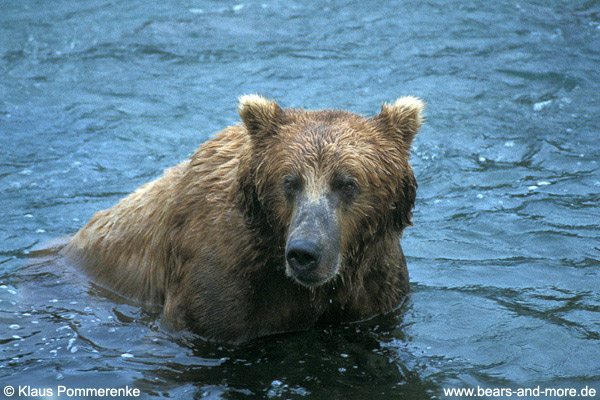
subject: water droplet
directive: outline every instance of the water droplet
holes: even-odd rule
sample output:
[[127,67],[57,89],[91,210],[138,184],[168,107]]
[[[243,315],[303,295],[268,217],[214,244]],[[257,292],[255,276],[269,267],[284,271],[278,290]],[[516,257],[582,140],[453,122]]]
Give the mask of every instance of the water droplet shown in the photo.
[[533,107],[534,111],[539,111],[549,106],[552,102],[552,100],[546,100],[548,101],[544,101],[536,103],[535,103]]

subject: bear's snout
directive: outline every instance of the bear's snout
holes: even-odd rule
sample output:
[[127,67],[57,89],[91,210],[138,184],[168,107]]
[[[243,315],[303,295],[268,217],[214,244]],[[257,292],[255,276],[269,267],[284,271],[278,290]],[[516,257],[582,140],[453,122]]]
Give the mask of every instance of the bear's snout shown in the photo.
[[290,241],[286,253],[286,259],[294,273],[299,274],[309,273],[318,267],[321,257],[321,251],[320,246],[314,242],[300,239]]
[[290,226],[285,254],[286,264],[286,274],[294,279],[303,286],[314,287],[324,284],[332,278],[339,272],[340,248],[340,229],[337,221],[336,206],[335,202],[327,200],[325,196],[314,199],[303,197],[298,201],[296,211]]

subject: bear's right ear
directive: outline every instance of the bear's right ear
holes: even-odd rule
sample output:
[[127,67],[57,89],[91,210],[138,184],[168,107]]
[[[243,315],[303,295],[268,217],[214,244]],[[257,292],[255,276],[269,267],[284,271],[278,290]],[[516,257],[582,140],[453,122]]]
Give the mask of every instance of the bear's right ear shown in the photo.
[[266,137],[275,133],[278,126],[284,123],[285,117],[285,113],[277,103],[258,95],[244,95],[239,98],[238,110],[241,118],[250,135],[254,137]]
[[413,140],[423,122],[423,115],[424,103],[416,97],[408,96],[397,99],[392,105],[383,104],[381,112],[372,118],[384,133],[390,133],[395,140],[399,140],[405,150],[409,150]]

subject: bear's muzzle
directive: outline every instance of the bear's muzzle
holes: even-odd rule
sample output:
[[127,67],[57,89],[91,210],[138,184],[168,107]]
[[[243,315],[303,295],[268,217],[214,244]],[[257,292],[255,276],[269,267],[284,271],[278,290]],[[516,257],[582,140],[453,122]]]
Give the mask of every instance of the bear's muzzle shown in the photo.
[[303,286],[314,287],[324,284],[336,275],[339,269],[340,237],[340,231],[337,219],[336,200],[324,196],[316,199],[303,198],[298,201],[296,210],[290,225],[286,249],[286,274],[294,279]]

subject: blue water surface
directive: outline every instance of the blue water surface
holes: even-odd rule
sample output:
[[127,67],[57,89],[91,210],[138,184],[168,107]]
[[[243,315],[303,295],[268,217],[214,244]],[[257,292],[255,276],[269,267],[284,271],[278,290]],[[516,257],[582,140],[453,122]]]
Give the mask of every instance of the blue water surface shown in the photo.
[[[137,387],[145,398],[285,398],[338,399],[444,398],[444,388],[594,387],[600,394],[600,3],[591,0],[455,1],[301,1],[297,0],[231,1],[1,0],[0,6],[0,386]],[[414,223],[402,238],[414,292],[402,309],[384,319],[260,339],[237,347],[167,334],[159,327],[157,310],[145,309],[98,288],[54,259],[32,264],[29,253],[46,242],[75,233],[90,217],[186,157],[218,131],[237,122],[237,96],[258,92],[288,107],[348,109],[368,116],[378,112],[382,102],[413,94],[427,101],[427,122],[415,142],[411,158],[419,184]]]

